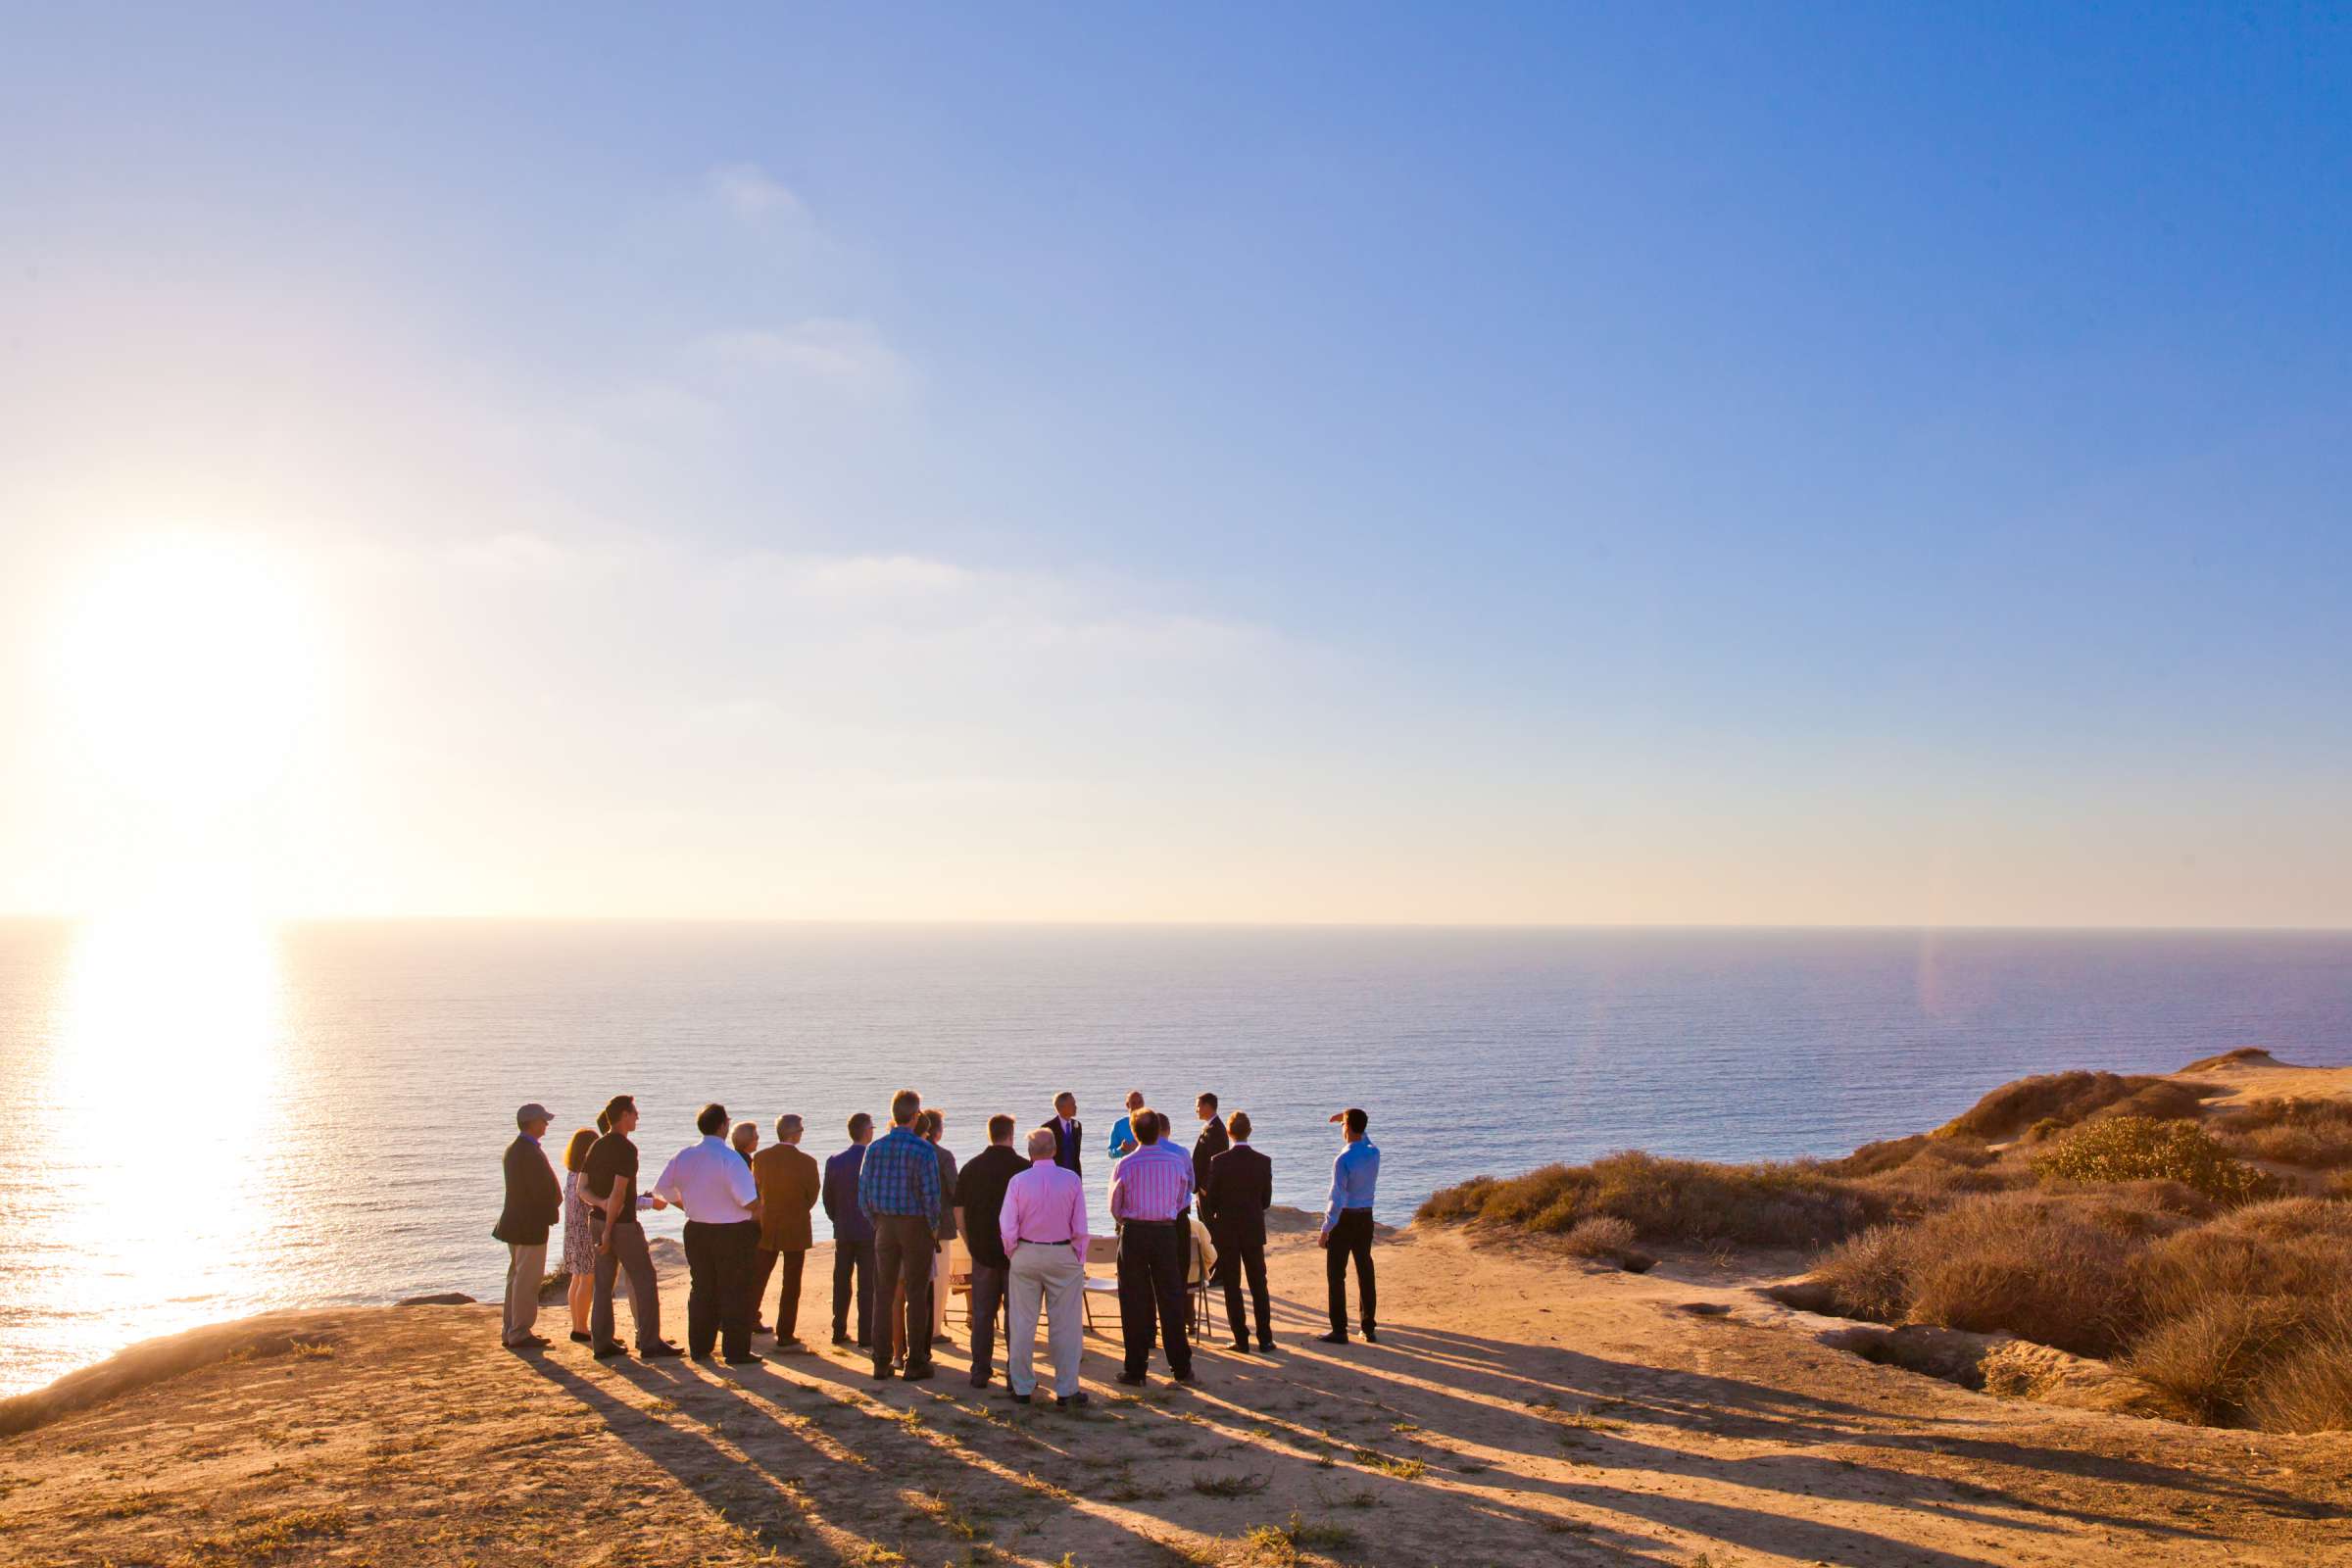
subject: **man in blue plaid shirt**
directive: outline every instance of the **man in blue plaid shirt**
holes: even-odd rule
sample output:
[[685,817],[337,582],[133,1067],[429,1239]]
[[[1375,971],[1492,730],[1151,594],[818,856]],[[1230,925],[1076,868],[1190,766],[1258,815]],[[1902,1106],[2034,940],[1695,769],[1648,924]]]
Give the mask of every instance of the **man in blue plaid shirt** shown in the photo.
[[[912,1126],[922,1110],[919,1093],[905,1088],[892,1101],[893,1131],[867,1148],[858,1178],[858,1204],[872,1222],[875,1233],[878,1303],[890,1304],[901,1283],[905,1282],[904,1334],[907,1353],[904,1377],[914,1382],[934,1377],[932,1350],[931,1276],[934,1251],[942,1234],[943,1197],[937,1152]],[[883,1323],[873,1333],[874,1378],[885,1381],[892,1376],[893,1324]]]

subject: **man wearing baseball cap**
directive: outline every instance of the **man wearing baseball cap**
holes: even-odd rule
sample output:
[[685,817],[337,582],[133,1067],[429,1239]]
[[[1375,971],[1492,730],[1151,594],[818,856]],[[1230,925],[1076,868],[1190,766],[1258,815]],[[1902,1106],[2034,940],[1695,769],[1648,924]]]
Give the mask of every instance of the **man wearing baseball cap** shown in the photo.
[[534,1102],[520,1106],[515,1114],[519,1134],[507,1150],[504,1160],[505,1203],[492,1235],[510,1247],[510,1262],[505,1291],[503,1342],[508,1348],[520,1349],[543,1347],[551,1342],[534,1332],[550,1229],[560,1219],[564,1194],[539,1143],[553,1119],[547,1108]]

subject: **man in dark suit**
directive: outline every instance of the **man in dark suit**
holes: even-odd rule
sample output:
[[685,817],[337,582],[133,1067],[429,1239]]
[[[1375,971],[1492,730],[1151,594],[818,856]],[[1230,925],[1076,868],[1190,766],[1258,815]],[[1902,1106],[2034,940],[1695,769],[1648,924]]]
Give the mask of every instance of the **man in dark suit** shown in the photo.
[[1207,1218],[1205,1194],[1211,1160],[1231,1147],[1227,1132],[1218,1118],[1218,1097],[1213,1093],[1202,1093],[1197,1098],[1196,1114],[1204,1124],[1194,1145],[1191,1156],[1195,1172],[1195,1187],[1202,1222]]
[[564,1193],[539,1143],[553,1118],[544,1106],[532,1102],[516,1110],[518,1135],[504,1153],[504,1206],[492,1235],[510,1248],[510,1265],[506,1282],[502,1343],[515,1349],[547,1346],[550,1341],[534,1333],[550,1229],[561,1217]]
[[[876,1242],[873,1226],[858,1204],[858,1190],[865,1151],[873,1136],[873,1118],[863,1111],[852,1115],[847,1124],[852,1143],[825,1162],[820,1199],[834,1231],[835,1243],[832,1306],[832,1344],[869,1348],[873,1329]],[[848,1332],[849,1308],[855,1298],[857,1330],[854,1342]]]
[[1237,1111],[1230,1117],[1230,1147],[1210,1160],[1208,1176],[1202,1186],[1202,1217],[1211,1232],[1237,1352],[1250,1348],[1243,1312],[1242,1280],[1246,1269],[1254,1308],[1258,1350],[1272,1351],[1269,1294],[1267,1285],[1265,1214],[1272,1201],[1271,1159],[1249,1146],[1250,1123],[1247,1113]]
[[1054,1102],[1055,1116],[1042,1125],[1054,1132],[1056,1142],[1054,1163],[1082,1176],[1081,1152],[1083,1134],[1082,1124],[1077,1120],[1077,1102],[1074,1094],[1066,1091],[1056,1095]]

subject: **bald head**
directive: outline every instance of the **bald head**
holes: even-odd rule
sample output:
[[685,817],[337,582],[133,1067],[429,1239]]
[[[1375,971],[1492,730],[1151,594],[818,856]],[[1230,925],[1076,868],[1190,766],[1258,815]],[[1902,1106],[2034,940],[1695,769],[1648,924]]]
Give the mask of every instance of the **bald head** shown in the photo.
[[1028,1154],[1032,1161],[1052,1161],[1056,1149],[1056,1135],[1051,1126],[1032,1130],[1028,1140]]

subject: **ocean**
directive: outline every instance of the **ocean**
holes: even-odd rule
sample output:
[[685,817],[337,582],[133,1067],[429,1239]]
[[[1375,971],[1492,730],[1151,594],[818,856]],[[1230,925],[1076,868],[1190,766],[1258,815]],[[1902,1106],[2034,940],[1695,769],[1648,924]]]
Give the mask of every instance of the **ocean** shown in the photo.
[[1187,1143],[1200,1089],[1252,1115],[1283,1203],[1319,1208],[1339,1137],[1329,1114],[1360,1103],[1384,1155],[1380,1214],[1398,1223],[1437,1186],[1631,1147],[1722,1160],[1829,1154],[1943,1120],[2000,1082],[2060,1067],[2159,1071],[2241,1044],[2313,1064],[2352,1063],[2352,934],[877,926],[416,922],[256,926],[185,917],[175,922],[0,922],[0,1062],[14,1153],[0,1202],[13,1266],[0,1271],[0,1394],[24,1391],[144,1337],[251,1311],[456,1290],[494,1299],[505,1252],[490,1237],[514,1107],[534,1099],[555,1109],[550,1154],[614,1092],[637,1096],[649,1178],[710,1099],[763,1125],[798,1111],[820,1158],[843,1145],[845,1118],[910,1084],[947,1112],[949,1147],[972,1153],[993,1111],[1036,1125],[1063,1087],[1080,1096],[1093,1201],[1103,1211],[1108,1130],[1131,1087],[1173,1114]]

